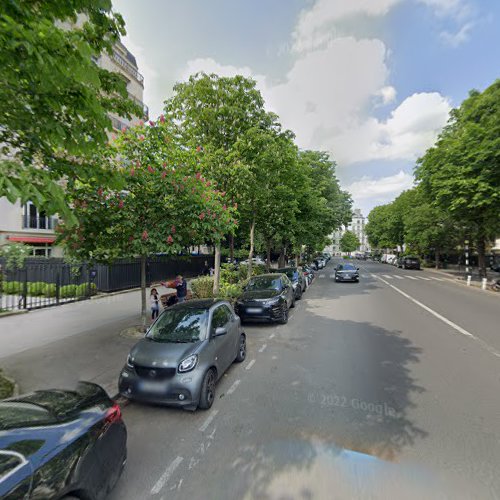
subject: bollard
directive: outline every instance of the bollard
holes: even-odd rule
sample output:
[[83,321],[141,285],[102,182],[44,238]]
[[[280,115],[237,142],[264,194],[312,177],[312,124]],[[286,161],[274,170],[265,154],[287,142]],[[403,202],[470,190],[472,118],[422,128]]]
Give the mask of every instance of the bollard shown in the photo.
[[471,275],[468,275],[467,278],[467,286],[470,286],[471,284]]
[[487,278],[483,278],[482,281],[482,289],[485,290],[487,286]]

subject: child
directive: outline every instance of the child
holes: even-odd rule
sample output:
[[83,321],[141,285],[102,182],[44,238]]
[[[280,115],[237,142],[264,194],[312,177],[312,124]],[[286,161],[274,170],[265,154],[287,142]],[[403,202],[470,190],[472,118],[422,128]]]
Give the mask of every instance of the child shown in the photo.
[[158,317],[159,313],[159,296],[157,291],[156,288],[152,288],[151,291],[150,295],[151,313],[151,319],[153,320]]

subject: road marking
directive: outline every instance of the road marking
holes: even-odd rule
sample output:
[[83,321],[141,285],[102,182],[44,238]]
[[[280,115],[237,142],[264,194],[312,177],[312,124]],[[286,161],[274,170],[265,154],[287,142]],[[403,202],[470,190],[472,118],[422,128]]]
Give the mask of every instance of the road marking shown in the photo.
[[319,278],[325,278],[325,274],[321,274],[320,276],[319,274]]
[[405,277],[406,277],[413,280],[417,280],[417,278],[413,276],[405,275]]
[[330,277],[331,278],[335,278],[335,274],[330,274],[329,278]]
[[395,286],[380,277],[379,279],[394,290],[402,295],[406,298],[431,314],[437,318],[463,335],[472,339],[477,342],[485,349],[496,357],[500,358],[500,352],[497,351],[484,341],[453,322],[432,309]]
[[403,277],[398,275],[394,275],[395,278],[402,280],[405,278]]
[[206,419],[199,429],[200,432],[204,432],[206,430],[217,415],[218,414],[218,410],[213,410],[210,414]]
[[437,281],[444,281],[442,278],[432,277],[430,278]]
[[271,334],[269,338],[271,339],[275,337],[275,336],[274,332],[273,334]]
[[239,379],[235,381],[229,389],[228,388],[227,394],[230,395],[235,392],[235,391],[239,385],[241,381]]
[[253,365],[254,365],[256,360],[254,359],[252,360],[251,360],[245,368],[246,370],[250,370]]
[[424,277],[419,276],[418,279],[429,281],[432,279]]
[[362,275],[361,277],[366,279],[367,278],[370,276],[366,275]]
[[168,481],[177,468],[183,461],[183,457],[177,456],[173,461],[167,468],[160,478],[158,480],[151,490],[151,494],[154,495],[158,494],[165,486]]
[[381,275],[388,279],[393,279],[392,276],[388,275]]
[[261,353],[267,348],[267,344],[264,344],[259,350],[260,354]]

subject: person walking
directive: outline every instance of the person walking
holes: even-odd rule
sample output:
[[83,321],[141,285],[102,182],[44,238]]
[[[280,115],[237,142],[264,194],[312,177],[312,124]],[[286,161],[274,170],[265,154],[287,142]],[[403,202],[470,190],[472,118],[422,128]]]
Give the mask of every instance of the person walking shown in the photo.
[[159,313],[159,296],[156,288],[152,288],[150,294],[151,315],[151,319],[153,320],[158,317]]
[[187,292],[187,284],[186,280],[181,276],[183,275],[178,275],[176,278],[175,282],[175,286],[177,293],[178,304],[179,303],[183,302],[186,300]]

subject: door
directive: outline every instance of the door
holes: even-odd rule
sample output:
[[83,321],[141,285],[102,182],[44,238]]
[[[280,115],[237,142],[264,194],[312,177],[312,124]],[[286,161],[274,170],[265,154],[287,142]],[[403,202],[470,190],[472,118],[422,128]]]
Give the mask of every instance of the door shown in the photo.
[[[219,368],[218,373],[219,378],[223,374],[232,362],[235,349],[233,346],[234,340],[234,336],[232,330],[232,313],[226,305],[222,304],[215,309],[212,314],[211,331],[216,348],[217,364]],[[215,334],[217,328],[225,328],[227,333],[216,337]]]

